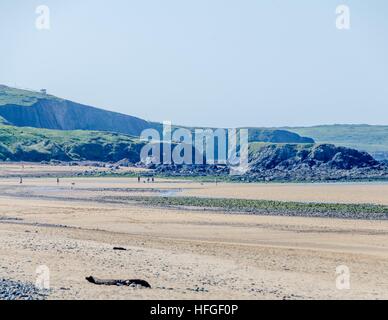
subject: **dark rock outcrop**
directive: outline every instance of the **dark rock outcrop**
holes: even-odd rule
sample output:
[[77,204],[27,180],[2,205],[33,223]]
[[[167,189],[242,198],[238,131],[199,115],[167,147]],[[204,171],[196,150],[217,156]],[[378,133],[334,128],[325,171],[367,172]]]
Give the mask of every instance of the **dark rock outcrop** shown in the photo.
[[[252,144],[249,158],[249,169],[243,176],[229,176],[232,180],[257,181],[332,181],[372,179],[388,179],[388,167],[384,164],[377,161],[367,153],[343,147],[337,147],[333,145],[325,144],[320,145],[308,144],[268,144],[257,146]],[[158,165],[153,168],[158,173],[174,176],[228,176],[230,172],[229,166],[211,165],[172,165]]]
[[385,165],[375,160],[372,156],[365,152],[361,152],[353,149],[326,144],[308,146],[287,144],[285,145],[268,145],[250,153],[250,168],[247,176],[252,180],[262,180],[266,181],[281,180],[287,181],[292,180],[301,181],[348,180],[385,178],[388,177],[388,170]]

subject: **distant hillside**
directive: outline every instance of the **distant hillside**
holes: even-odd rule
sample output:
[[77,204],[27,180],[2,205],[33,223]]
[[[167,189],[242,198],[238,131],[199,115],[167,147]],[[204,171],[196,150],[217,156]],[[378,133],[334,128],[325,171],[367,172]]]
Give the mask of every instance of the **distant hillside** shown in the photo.
[[135,138],[123,134],[89,131],[61,131],[31,128],[22,128],[0,124],[0,160],[17,161],[28,161],[35,162],[55,160],[66,161],[79,161],[86,160],[107,162],[112,161],[116,162],[122,159],[126,158],[133,162],[139,161],[142,144]]
[[325,126],[301,127],[287,127],[283,129],[302,135],[306,135],[313,138],[318,143],[331,143],[336,145],[349,147],[368,152],[377,159],[380,160],[388,159],[388,126],[362,125],[323,125]]
[[[90,130],[99,131],[116,132],[135,136],[139,136],[144,129],[153,128],[161,131],[161,123],[150,122],[131,116],[104,110],[89,106],[84,105],[50,95],[32,91],[22,90],[0,85],[0,123],[4,123],[20,127],[29,127],[59,130]],[[297,134],[284,130],[276,130],[261,128],[249,128],[250,141],[281,143],[312,143],[313,139],[301,137]]]
[[301,136],[296,133],[284,130],[279,129],[257,128],[249,128],[249,142],[259,142],[282,143],[294,143],[298,144],[305,143],[309,144],[314,143],[314,139],[309,137]]

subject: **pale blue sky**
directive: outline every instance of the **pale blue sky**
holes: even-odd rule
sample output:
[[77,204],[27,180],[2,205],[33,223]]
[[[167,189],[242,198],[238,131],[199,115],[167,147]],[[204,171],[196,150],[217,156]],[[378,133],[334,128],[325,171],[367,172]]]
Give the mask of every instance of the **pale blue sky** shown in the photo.
[[[80,102],[156,121],[171,120],[174,124],[223,126],[273,126],[348,123],[388,124],[388,2],[384,0],[138,0],[37,0],[0,0],[0,83],[35,89],[46,88],[53,94]],[[335,7],[345,3],[351,8],[351,31],[338,31],[335,26]],[[38,31],[35,27],[35,8],[43,3],[51,8],[51,31]]]

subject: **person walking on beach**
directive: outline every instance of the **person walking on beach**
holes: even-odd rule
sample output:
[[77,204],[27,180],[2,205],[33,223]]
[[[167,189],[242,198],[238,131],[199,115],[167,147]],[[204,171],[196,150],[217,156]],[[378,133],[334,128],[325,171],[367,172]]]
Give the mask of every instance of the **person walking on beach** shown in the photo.
[[20,177],[20,182],[18,183],[23,184],[23,179],[24,178]]
[[59,178],[57,176],[56,182],[57,180],[57,186],[59,183]]
[[139,174],[138,179],[138,183],[140,183],[141,182],[141,178]]

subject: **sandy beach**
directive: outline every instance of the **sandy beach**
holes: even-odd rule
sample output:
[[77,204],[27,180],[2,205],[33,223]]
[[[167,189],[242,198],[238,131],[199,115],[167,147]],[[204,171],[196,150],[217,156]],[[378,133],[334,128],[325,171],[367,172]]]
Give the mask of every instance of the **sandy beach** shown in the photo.
[[[99,201],[102,197],[116,195],[151,194],[164,190],[199,196],[206,195],[304,201],[330,201],[386,203],[384,193],[388,186],[383,184],[317,185],[274,185],[206,184],[169,180],[138,184],[137,180],[128,178],[65,178],[58,185],[53,178],[27,178],[20,185],[16,178],[2,178],[0,182],[0,278],[35,283],[37,267],[43,265],[49,267],[51,291],[47,299],[388,299],[388,221],[375,221],[245,215],[216,211],[150,207],[134,203],[110,203]],[[98,286],[87,282],[84,278],[91,275],[99,278],[128,279],[143,279],[151,283],[152,289],[140,289],[112,286]],[[350,271],[350,290],[339,290],[336,286],[336,267],[346,265]],[[125,251],[112,250],[121,246]]]

